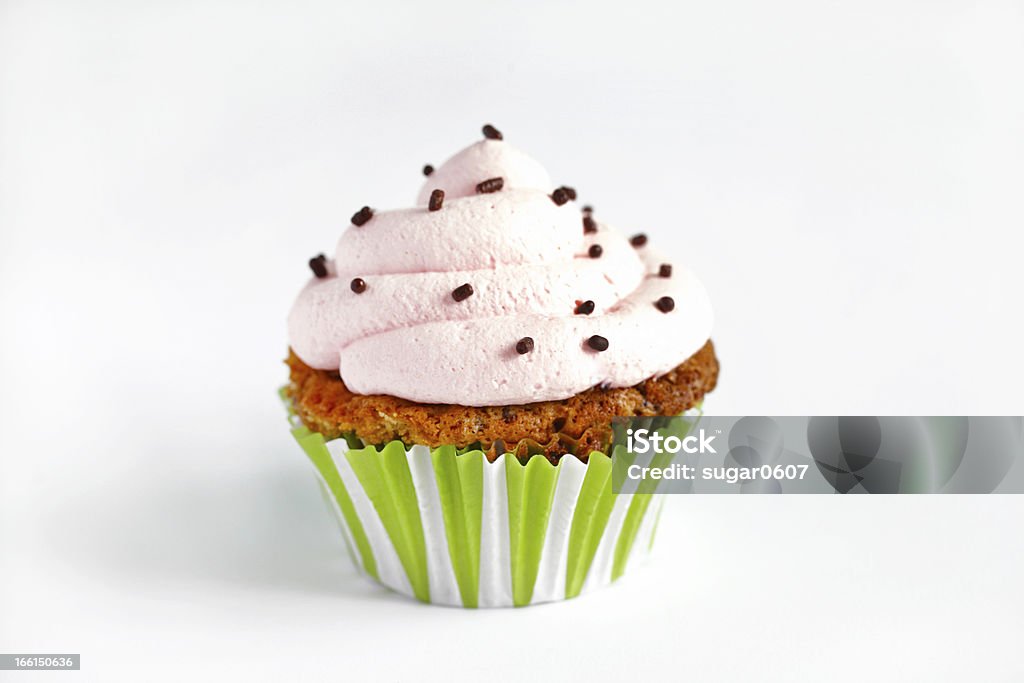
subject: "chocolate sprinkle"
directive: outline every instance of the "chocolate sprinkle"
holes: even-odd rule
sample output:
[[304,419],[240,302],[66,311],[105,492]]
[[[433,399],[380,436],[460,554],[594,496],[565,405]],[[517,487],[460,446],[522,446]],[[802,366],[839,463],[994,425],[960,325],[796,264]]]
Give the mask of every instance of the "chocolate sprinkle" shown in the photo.
[[594,312],[595,308],[595,303],[591,300],[586,301],[578,303],[574,310],[574,314],[589,315]]
[[670,278],[672,275],[672,264],[661,264],[658,272],[658,276],[664,278]]
[[434,189],[429,197],[428,210],[432,212],[440,210],[442,207],[445,194],[443,190],[439,189]]
[[590,205],[584,205],[582,208],[582,212],[586,214],[591,214],[593,211],[593,207]]
[[571,187],[562,185],[559,189],[563,190],[571,201],[575,201],[577,198],[577,194],[575,189]]
[[562,206],[570,200],[569,193],[563,187],[559,187],[552,193],[551,198],[557,206]]
[[364,206],[352,216],[351,221],[355,226],[361,226],[368,222],[373,217],[373,211],[368,206]]
[[598,244],[594,244],[589,247],[588,251],[588,255],[592,258],[599,258],[603,252],[603,248]]
[[362,279],[357,277],[352,280],[350,284],[351,290],[357,294],[360,294],[366,291],[367,287],[366,282]]
[[590,215],[584,215],[582,221],[583,219],[583,228],[584,234],[591,234],[597,232],[597,226],[596,222],[592,219]]
[[502,177],[497,177],[488,179],[477,184],[476,188],[476,192],[482,194],[491,193],[499,191],[503,188],[504,181]]
[[587,341],[587,345],[592,349],[599,352],[606,351],[609,347],[609,342],[605,337],[598,335],[592,335]]
[[643,246],[647,243],[648,239],[646,235],[642,233],[634,235],[630,238],[630,244],[634,247],[638,248]]
[[524,337],[516,343],[515,348],[518,354],[523,355],[532,352],[536,346],[532,337]]
[[655,306],[663,313],[667,313],[671,311],[675,308],[675,303],[673,299],[668,296],[664,296],[659,299],[655,302]]
[[485,124],[482,129],[483,134],[486,139],[497,140],[503,140],[503,136],[502,133],[490,124]]
[[473,288],[469,283],[465,283],[452,291],[452,298],[457,302],[461,302],[474,294]]
[[435,170],[433,166],[429,164],[427,164],[423,167],[422,171],[424,176],[430,176],[434,171]]
[[309,266],[317,278],[320,279],[324,278],[328,276],[328,271],[326,265],[326,258],[324,254],[319,254],[319,255],[309,260]]

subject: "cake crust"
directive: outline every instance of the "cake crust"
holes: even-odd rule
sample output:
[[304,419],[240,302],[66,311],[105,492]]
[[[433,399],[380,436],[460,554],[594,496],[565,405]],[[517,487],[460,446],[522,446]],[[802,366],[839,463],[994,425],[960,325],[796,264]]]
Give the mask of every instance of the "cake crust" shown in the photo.
[[616,417],[678,415],[698,405],[705,395],[716,387],[719,365],[710,339],[698,352],[661,377],[649,379],[632,387],[604,389],[596,386],[564,400],[500,407],[474,407],[440,404],[423,404],[387,395],[362,395],[351,393],[337,372],[311,369],[289,349],[290,383],[286,391],[302,424],[329,439],[352,434],[367,444],[381,444],[394,440],[434,447],[450,444],[460,448],[477,445],[492,459],[503,452],[514,452],[519,458],[541,453],[554,462],[568,452],[585,459],[592,450],[603,450],[608,444],[611,420]]

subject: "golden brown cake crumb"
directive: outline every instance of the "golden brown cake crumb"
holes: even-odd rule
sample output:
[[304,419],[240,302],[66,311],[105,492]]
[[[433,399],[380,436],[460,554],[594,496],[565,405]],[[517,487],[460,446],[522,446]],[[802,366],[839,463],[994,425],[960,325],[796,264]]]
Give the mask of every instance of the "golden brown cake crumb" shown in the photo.
[[502,452],[511,451],[522,457],[541,452],[554,462],[563,454],[575,453],[585,460],[591,450],[603,450],[608,445],[610,421],[615,417],[678,415],[697,405],[716,385],[719,367],[711,340],[683,363],[659,378],[652,378],[632,387],[608,389],[595,387],[564,400],[500,407],[472,407],[442,404],[422,404],[387,395],[358,395],[349,391],[337,372],[317,370],[306,365],[290,350],[286,362],[290,369],[290,384],[287,391],[302,424],[329,439],[352,433],[367,444],[380,444],[395,440],[434,447],[447,444],[463,447],[478,444],[492,459]]

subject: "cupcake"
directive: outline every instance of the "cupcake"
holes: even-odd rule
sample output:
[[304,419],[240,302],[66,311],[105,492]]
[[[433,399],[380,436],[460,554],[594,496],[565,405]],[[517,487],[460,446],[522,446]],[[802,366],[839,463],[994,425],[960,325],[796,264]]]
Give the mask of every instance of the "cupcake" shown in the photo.
[[702,285],[686,267],[659,253],[642,233],[628,237],[601,221],[590,206],[578,207],[574,188],[554,185],[545,169],[487,125],[482,138],[435,169],[427,165],[416,208],[382,211],[365,206],[354,214],[332,254],[310,259],[311,276],[288,315],[290,381],[283,391],[296,438],[312,462],[354,562],[363,573],[397,591],[426,602],[470,607],[527,605],[569,598],[613,581],[650,550],[660,505],[650,493],[614,494],[611,487],[612,419],[680,415],[697,409],[716,383],[719,366],[711,341],[712,310]]

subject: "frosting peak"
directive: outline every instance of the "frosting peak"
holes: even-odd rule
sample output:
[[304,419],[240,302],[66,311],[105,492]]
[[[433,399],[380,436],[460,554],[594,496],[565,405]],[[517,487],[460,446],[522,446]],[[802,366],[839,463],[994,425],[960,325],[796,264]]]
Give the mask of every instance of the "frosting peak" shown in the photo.
[[417,205],[426,206],[433,189],[442,189],[448,199],[475,195],[477,183],[491,178],[502,177],[504,181],[503,189],[521,188],[550,192],[552,183],[546,169],[530,156],[501,140],[485,139],[464,149],[452,157],[427,177],[418,196]]
[[[640,240],[631,241],[609,226],[581,215],[574,202],[555,202],[549,174],[535,160],[503,141],[491,139],[472,144],[430,174],[419,193],[420,208],[377,212],[359,226],[350,225],[340,237],[333,260],[319,263],[314,276],[300,293],[289,316],[290,346],[312,368],[338,369],[349,390],[364,394],[388,394],[419,402],[470,405],[510,405],[567,398],[596,384],[625,387],[670,370],[698,350],[709,338],[712,316],[707,296],[697,279],[683,267],[661,268],[670,262]],[[500,176],[503,189],[479,195],[477,184]],[[446,193],[439,210],[426,209],[431,193],[438,188]],[[518,343],[529,336],[533,344]]]

